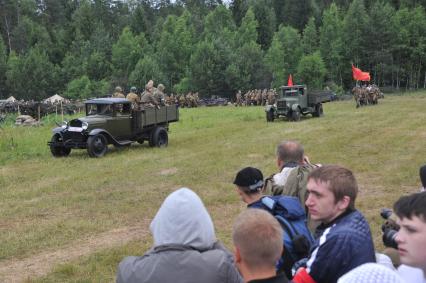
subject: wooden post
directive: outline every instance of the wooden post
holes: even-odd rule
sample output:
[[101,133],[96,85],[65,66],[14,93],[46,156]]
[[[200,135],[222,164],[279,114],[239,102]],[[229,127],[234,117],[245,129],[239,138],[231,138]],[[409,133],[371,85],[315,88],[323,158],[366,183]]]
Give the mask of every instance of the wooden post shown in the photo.
[[40,103],[38,103],[38,121],[40,121]]
[[60,101],[61,111],[61,116],[63,122],[64,120],[64,116],[63,109],[62,100]]

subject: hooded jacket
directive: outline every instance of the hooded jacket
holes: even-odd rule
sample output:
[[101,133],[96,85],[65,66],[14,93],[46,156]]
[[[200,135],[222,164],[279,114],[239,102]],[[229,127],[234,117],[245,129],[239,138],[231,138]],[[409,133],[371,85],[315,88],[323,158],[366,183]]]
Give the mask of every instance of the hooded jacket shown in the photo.
[[131,256],[122,260],[118,267],[117,278],[118,283],[148,282],[152,283],[183,282],[187,283],[210,282],[243,282],[234,265],[232,256],[216,239],[212,221],[200,198],[192,191],[186,188],[182,188],[169,195],[165,200],[150,225],[150,229],[154,239],[154,247],[141,257]]

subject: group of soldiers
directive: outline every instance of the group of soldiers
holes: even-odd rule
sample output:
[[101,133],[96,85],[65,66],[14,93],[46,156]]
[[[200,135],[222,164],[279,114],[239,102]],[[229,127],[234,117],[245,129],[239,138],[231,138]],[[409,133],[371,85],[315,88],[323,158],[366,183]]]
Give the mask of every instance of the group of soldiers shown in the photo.
[[114,93],[111,97],[120,98],[125,98],[132,102],[133,109],[139,109],[141,105],[145,107],[158,107],[166,105],[171,105],[175,104],[181,107],[197,107],[199,103],[199,96],[198,92],[193,93],[191,92],[185,95],[184,94],[174,95],[175,94],[167,95],[164,92],[165,88],[163,84],[158,84],[158,86],[154,88],[154,83],[152,79],[146,84],[145,88],[140,97],[137,93],[137,88],[133,86],[130,88],[130,92],[125,96],[121,87],[117,86]]
[[67,102],[60,105],[59,103],[44,102],[40,102],[31,100],[29,101],[25,101],[21,100],[21,101],[8,102],[4,102],[0,103],[0,114],[5,115],[11,113],[18,113],[24,115],[28,115],[34,118],[42,117],[54,113],[58,114],[62,113],[71,115],[84,110],[84,104],[79,101]]
[[361,106],[368,105],[374,105],[378,103],[378,99],[384,97],[383,93],[380,91],[379,87],[374,84],[370,85],[355,86],[352,90],[352,94],[353,93],[357,108]]
[[166,97],[164,93],[165,88],[163,84],[159,84],[155,89],[154,83],[151,79],[145,86],[145,90],[143,92],[140,97],[137,93],[137,88],[133,86],[130,88],[130,92],[125,96],[121,87],[119,86],[116,87],[112,97],[117,98],[125,98],[132,102],[133,109],[139,109],[141,105],[147,107],[158,107],[166,105]]
[[271,105],[275,103],[277,97],[277,93],[275,89],[264,89],[262,90],[258,89],[254,89],[256,90],[251,90],[247,91],[243,96],[240,90],[236,93],[235,107],[236,106],[241,106],[260,105],[264,106],[265,105]]

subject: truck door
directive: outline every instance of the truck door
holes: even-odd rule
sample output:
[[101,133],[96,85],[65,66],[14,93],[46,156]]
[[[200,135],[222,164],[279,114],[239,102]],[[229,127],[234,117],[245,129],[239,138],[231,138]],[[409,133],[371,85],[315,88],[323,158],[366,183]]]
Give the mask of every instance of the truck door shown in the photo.
[[298,89],[299,97],[299,104],[302,109],[304,109],[306,108],[308,103],[307,98],[307,96],[306,89],[302,87]]
[[114,115],[108,121],[108,129],[111,134],[118,140],[127,139],[131,136],[131,114],[130,112],[131,108],[131,104],[123,104],[114,104]]

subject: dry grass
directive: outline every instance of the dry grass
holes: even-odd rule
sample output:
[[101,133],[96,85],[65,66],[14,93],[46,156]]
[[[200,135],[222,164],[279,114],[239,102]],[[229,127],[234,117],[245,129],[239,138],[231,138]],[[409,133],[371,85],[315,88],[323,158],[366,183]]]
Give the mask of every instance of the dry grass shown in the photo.
[[[340,164],[354,170],[360,186],[360,193],[357,205],[370,221],[377,247],[381,249],[379,208],[391,206],[400,195],[417,191],[419,186],[418,169],[423,162],[426,145],[425,110],[426,92],[410,95],[386,97],[379,105],[355,109],[353,100],[324,104],[325,117],[319,119],[308,117],[297,123],[287,121],[266,123],[262,107],[236,108],[232,107],[181,109],[181,121],[172,125],[169,137],[169,147],[165,149],[154,149],[144,145],[133,145],[129,148],[119,150],[112,148],[103,159],[90,159],[84,150],[74,150],[67,159],[52,158],[46,144],[50,137],[51,122],[40,128],[21,128],[5,127],[0,130],[0,216],[0,265],[21,262],[35,257],[41,253],[52,253],[66,250],[71,244],[125,227],[131,227],[139,223],[149,223],[164,198],[172,191],[183,186],[189,187],[198,193],[210,211],[216,226],[217,236],[229,246],[232,221],[244,207],[235,193],[232,181],[236,172],[246,165],[260,168],[266,177],[275,171],[274,149],[277,143],[285,138],[299,140],[312,161],[327,164]],[[141,254],[150,246],[151,240],[148,235],[117,248],[107,243],[79,257],[68,257],[69,263],[56,265],[40,262],[41,266],[48,265],[47,276],[37,279],[38,274],[21,271],[30,282],[88,282],[113,281],[117,264],[124,255]],[[0,271],[0,282],[8,272]],[[147,225],[140,228],[147,233]]]

